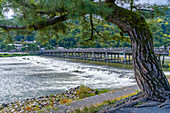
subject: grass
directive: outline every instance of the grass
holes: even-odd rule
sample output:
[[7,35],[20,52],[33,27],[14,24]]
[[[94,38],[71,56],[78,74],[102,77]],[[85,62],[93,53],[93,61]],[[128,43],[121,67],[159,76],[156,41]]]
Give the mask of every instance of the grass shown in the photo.
[[[103,108],[107,105],[115,105],[116,102],[122,99],[129,97],[133,95],[135,95],[140,91],[136,91],[136,92],[126,95],[123,96],[119,98],[117,98],[113,100],[107,100],[102,103],[99,104],[94,106],[95,105],[93,105],[89,107],[85,107],[82,109],[78,108],[73,111],[72,113],[96,113],[98,111],[103,110]],[[140,102],[139,104],[141,104]]]
[[[95,105],[96,106],[93,105],[89,107],[85,107],[82,109],[78,108],[73,111],[72,113],[95,113],[101,111],[99,110],[103,110],[104,106],[108,105],[106,106],[110,105],[114,106],[116,103],[118,101],[122,99],[127,98],[131,96],[135,95],[139,93],[139,91],[136,91],[136,92],[126,95],[123,96],[115,99],[113,100],[107,100],[102,103]],[[142,102],[140,102],[135,105],[140,105],[144,103]],[[169,82],[170,84],[170,81]]]
[[96,95],[91,91],[93,90],[88,87],[83,85],[81,85],[79,89],[76,90],[76,95],[78,95],[80,99],[92,96]]
[[106,93],[112,90],[108,89],[102,89],[100,90],[96,89],[94,90],[98,93],[96,94]]
[[4,54],[0,54],[0,57],[10,57],[23,56],[29,56],[29,54],[20,54],[14,53],[14,54],[2,53]]
[[61,99],[59,102],[60,104],[64,104],[69,103],[73,100],[69,99],[63,98],[65,99]]
[[79,97],[79,99],[85,98],[88,97],[93,96],[97,94],[106,93],[112,90],[108,89],[100,89],[102,90],[96,89],[94,90],[86,86],[82,85],[80,85],[80,88],[76,90],[76,95],[80,96]]

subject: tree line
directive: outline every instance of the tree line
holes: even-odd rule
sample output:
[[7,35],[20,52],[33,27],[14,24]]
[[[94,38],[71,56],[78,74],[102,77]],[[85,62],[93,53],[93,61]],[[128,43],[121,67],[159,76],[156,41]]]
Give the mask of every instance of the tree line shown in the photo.
[[[99,39],[96,34],[96,39],[95,39],[88,41],[88,43],[84,40],[83,35],[86,35],[81,31],[82,27],[78,25],[82,22],[78,21],[73,21],[69,26],[66,33],[58,33],[57,36],[52,36],[49,40],[46,36],[47,39],[43,40],[40,38],[43,36],[39,36],[36,32],[32,32],[32,33],[27,35],[23,35],[18,33],[16,33],[12,36],[13,42],[17,41],[21,41],[21,42],[25,40],[30,41],[37,40],[37,43],[31,45],[37,46],[39,45],[44,48],[49,49],[55,49],[56,47],[73,48],[89,48],[87,47],[102,48],[121,47],[131,47],[131,44],[128,35],[124,34],[126,35],[123,38],[121,35],[121,31],[118,27],[111,23],[107,24],[106,22],[98,23],[96,25],[96,30],[103,34],[103,38]],[[167,11],[166,16],[164,16],[156,17],[151,19],[147,19],[147,22],[149,25],[153,34],[154,46],[154,47],[158,47],[166,45],[170,45],[170,32],[169,34],[170,26],[170,15]],[[5,39],[0,38],[0,49],[3,50],[7,50],[7,51],[11,50],[12,46],[8,45],[9,41],[9,39],[7,38],[3,38]],[[26,47],[21,50],[26,51]],[[38,50],[34,47],[33,47],[33,50]],[[30,51],[31,48],[27,49]],[[27,45],[30,46],[30,44]]]

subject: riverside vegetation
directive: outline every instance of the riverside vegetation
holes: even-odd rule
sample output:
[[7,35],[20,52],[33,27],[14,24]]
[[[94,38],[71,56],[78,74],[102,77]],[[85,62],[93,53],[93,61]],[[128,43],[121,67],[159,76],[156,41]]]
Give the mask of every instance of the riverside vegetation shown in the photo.
[[20,54],[16,53],[12,54],[5,53],[1,54],[0,53],[0,57],[10,57],[23,56],[30,56],[30,54]]
[[[22,45],[27,46],[29,47],[24,47],[20,50],[23,51],[30,51],[34,50],[34,51],[38,50],[38,45],[39,45],[44,48],[49,49],[54,49],[55,47],[74,48],[80,48],[78,47],[86,48],[91,47],[95,48],[99,48],[122,47],[131,47],[130,42],[128,38],[126,37],[120,39],[120,29],[113,24],[111,23],[107,24],[107,22],[103,21],[102,23],[98,23],[98,19],[94,19],[96,30],[99,31],[104,34],[105,39],[96,39],[92,41],[89,43],[83,44],[83,42],[84,42],[82,38],[84,34],[85,33],[81,31],[82,27],[82,26],[78,25],[83,23],[83,21],[73,21],[68,25],[69,27],[66,32],[65,34],[59,33],[51,37],[37,33],[32,31],[31,33],[27,34],[28,33],[9,31],[9,33],[5,35],[2,35],[0,39],[0,49],[3,50],[9,51],[14,49],[14,45],[7,45],[12,42],[19,41],[24,42],[24,40],[32,41],[36,40],[37,41],[34,45],[34,43],[30,44],[25,43]],[[159,47],[167,44],[168,46],[170,43],[170,36],[169,32],[170,24],[170,10],[169,10],[165,12],[166,16],[162,16],[153,18],[152,19],[148,18],[147,21],[152,32],[153,33],[154,47]],[[90,27],[88,26],[90,25],[86,24],[84,25]],[[45,34],[49,34],[48,32]],[[8,37],[5,36],[7,35]]]
[[53,94],[45,96],[37,97],[39,98],[34,98],[18,101],[13,102],[4,104],[0,105],[0,111],[1,113],[10,112],[21,112],[19,113],[26,112],[34,112],[32,111],[41,112],[45,112],[53,110],[58,110],[58,108],[57,107],[62,104],[70,104],[70,102],[77,100],[79,100],[88,97],[96,95],[110,91],[111,90],[105,89],[100,90],[96,89],[94,90],[86,86],[82,85],[74,88],[69,89],[68,91],[59,93],[57,94]]
[[[41,96],[37,98],[32,98],[19,101],[15,101],[10,103],[4,103],[0,105],[0,111],[1,113],[12,112],[10,113],[18,112],[22,113],[29,112],[38,112],[36,113],[47,112],[55,111],[59,110],[58,107],[60,105],[64,105],[62,104],[69,105],[74,101],[82,101],[82,99],[88,97],[97,95],[111,91],[111,90],[108,89],[104,89],[98,90],[100,89],[95,89],[95,90],[83,85],[82,85],[74,88],[72,88],[67,91],[56,94],[52,94],[45,96]],[[141,92],[140,93],[137,89],[136,92],[128,94],[118,98],[111,100],[107,100],[99,104],[93,105],[89,107],[80,108],[74,109],[72,111],[68,111],[66,110],[62,112],[75,113],[97,113],[101,111],[111,109],[115,107],[119,106],[125,103],[128,99],[132,97],[140,94]],[[135,106],[141,105],[142,103],[143,102],[138,102],[140,103],[135,104]],[[113,90],[112,89],[113,92],[117,90]],[[170,84],[170,81],[169,82]]]

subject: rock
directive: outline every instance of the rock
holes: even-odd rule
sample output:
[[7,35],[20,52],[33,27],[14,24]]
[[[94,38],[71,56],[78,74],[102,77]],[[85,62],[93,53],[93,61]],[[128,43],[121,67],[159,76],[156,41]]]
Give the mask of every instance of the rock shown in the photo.
[[73,91],[70,91],[70,94],[73,94]]
[[65,93],[63,92],[60,94],[65,95]]
[[19,108],[15,111],[21,111],[21,109]]
[[15,110],[16,109],[12,109],[11,112],[14,112]]
[[98,91],[93,91],[96,96],[97,92]]
[[76,91],[77,87],[76,87],[72,90],[75,91]]
[[72,71],[76,73],[81,73],[82,74],[84,72],[77,70]]
[[75,95],[78,93],[74,92],[74,96]]
[[2,105],[3,107],[7,107],[8,105],[4,103]]
[[25,113],[25,111],[23,110],[21,110],[20,113]]
[[14,107],[15,109],[19,107],[17,106],[16,104]]
[[40,99],[44,98],[44,96],[40,96],[40,97],[37,98]]

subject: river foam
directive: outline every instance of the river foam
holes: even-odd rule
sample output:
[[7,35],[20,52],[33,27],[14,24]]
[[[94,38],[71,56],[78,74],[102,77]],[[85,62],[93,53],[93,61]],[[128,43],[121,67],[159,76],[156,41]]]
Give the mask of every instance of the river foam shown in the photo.
[[85,63],[75,62],[67,60],[55,58],[42,57],[36,56],[27,56],[25,57],[14,57],[0,58],[0,85],[1,83],[0,92],[0,103],[9,102],[22,99],[35,97],[43,95],[48,95],[48,94],[61,92],[62,90],[66,90],[75,86],[83,84],[95,89],[96,88],[100,89],[103,88],[109,88],[113,89],[131,85],[136,84],[133,73],[133,70],[117,68],[107,66],[103,66]]

